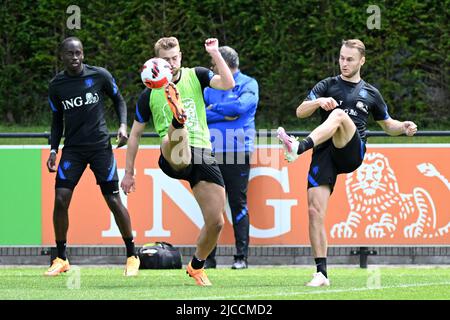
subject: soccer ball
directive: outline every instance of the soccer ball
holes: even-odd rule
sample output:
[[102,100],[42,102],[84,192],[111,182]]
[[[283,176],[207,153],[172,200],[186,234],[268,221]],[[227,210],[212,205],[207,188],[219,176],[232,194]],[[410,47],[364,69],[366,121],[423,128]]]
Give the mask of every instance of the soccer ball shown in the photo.
[[164,87],[167,83],[171,82],[173,77],[171,67],[169,63],[165,60],[161,58],[152,58],[147,61],[143,64],[141,71],[141,79],[145,86],[151,89],[159,89]]

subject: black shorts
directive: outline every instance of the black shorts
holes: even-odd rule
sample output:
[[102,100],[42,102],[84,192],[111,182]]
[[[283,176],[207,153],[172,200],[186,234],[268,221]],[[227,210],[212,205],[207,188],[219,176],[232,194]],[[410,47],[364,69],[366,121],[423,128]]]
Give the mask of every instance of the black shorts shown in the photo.
[[223,187],[225,186],[224,181],[216,160],[210,149],[191,147],[191,163],[181,171],[175,171],[166,160],[161,153],[158,163],[162,171],[171,178],[188,181],[192,189],[199,181],[205,181],[217,184]]
[[336,148],[332,143],[331,139],[314,148],[310,168],[308,174],[308,188],[315,187],[322,185],[329,185],[332,192],[338,175],[339,174],[352,172],[360,166],[363,160],[366,149],[365,143],[361,139],[357,130],[352,138],[344,148]]
[[63,148],[61,157],[57,171],[55,188],[67,188],[73,190],[78,183],[88,163],[96,178],[97,184],[101,186],[103,194],[112,194],[118,192],[118,178],[116,161],[113,154],[111,144],[107,147],[99,150],[90,150],[88,151],[77,148]]

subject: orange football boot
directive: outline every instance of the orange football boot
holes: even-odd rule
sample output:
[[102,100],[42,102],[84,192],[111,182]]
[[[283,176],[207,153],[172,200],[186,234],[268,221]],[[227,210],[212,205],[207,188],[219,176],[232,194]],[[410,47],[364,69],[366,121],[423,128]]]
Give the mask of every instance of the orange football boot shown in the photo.
[[169,106],[175,118],[180,124],[184,124],[187,120],[187,116],[183,107],[183,105],[181,101],[180,95],[177,88],[175,84],[171,82],[170,82],[165,86],[164,90],[165,96]]
[[44,274],[44,275],[49,276],[56,276],[63,272],[66,272],[70,270],[70,265],[68,259],[64,260],[58,257],[52,261],[52,264],[49,268]]
[[197,285],[202,286],[211,286],[212,284],[209,280],[204,269],[205,268],[197,269],[193,269],[190,261],[186,269],[186,273],[195,280]]

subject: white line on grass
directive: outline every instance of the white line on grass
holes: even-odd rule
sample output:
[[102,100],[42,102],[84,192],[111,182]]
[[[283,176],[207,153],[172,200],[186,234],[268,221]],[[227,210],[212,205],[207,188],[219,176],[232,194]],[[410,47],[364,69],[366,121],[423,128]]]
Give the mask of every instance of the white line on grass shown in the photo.
[[312,291],[313,289],[311,287],[311,291],[285,292],[281,293],[245,295],[238,295],[234,294],[233,296],[197,297],[196,296],[195,300],[223,300],[228,298],[239,299],[243,298],[248,299],[263,297],[279,296],[282,297],[300,295],[320,294],[333,293],[353,292],[364,291],[377,290],[388,289],[405,288],[418,287],[435,286],[450,285],[450,282],[440,282],[436,283],[430,283],[410,284],[391,286],[384,286],[377,288],[373,288],[365,287],[361,288],[343,289],[332,289],[318,290]]

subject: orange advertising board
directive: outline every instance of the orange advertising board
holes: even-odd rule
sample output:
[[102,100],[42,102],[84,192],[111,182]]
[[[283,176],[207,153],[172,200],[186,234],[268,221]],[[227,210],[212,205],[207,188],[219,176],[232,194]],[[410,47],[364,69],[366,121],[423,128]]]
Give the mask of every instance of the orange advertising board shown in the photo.
[[[363,164],[353,173],[339,176],[329,204],[326,220],[326,228],[329,245],[415,245],[450,245],[450,145],[369,145]],[[248,192],[248,203],[250,219],[250,245],[279,245],[308,246],[307,174],[312,152],[308,152],[291,164],[287,163],[279,146],[259,146],[253,155]],[[158,167],[159,146],[140,148],[136,161],[136,191],[126,196],[121,191],[121,196],[130,213],[136,244],[142,244],[154,241],[165,241],[178,245],[194,245],[203,223],[201,212],[186,181],[175,180],[166,176]],[[121,235],[95,181],[94,175],[87,169],[75,190],[69,212],[69,227],[68,242],[72,245],[122,245]],[[54,238],[52,220],[55,175],[47,172],[46,165],[48,150],[42,150],[42,245],[54,245]],[[225,225],[218,244],[233,245],[234,239],[230,213],[227,205]],[[126,149],[114,150],[120,179],[124,173]]]

